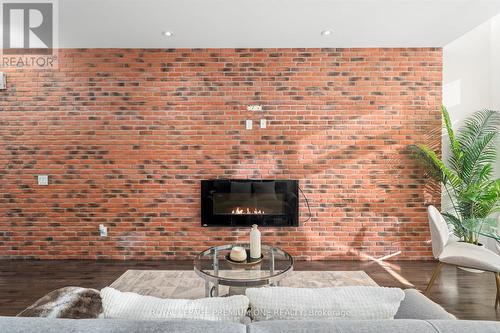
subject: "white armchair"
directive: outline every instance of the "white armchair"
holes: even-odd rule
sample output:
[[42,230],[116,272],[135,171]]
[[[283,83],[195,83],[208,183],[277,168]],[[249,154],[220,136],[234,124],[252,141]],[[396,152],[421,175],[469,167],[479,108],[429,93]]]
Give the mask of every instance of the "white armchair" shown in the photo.
[[439,262],[424,292],[427,296],[441,270],[443,264],[447,264],[451,265],[477,269],[494,273],[496,282],[497,292],[495,303],[497,309],[500,301],[500,256],[497,254],[483,247],[468,243],[449,240],[449,230],[446,222],[441,214],[433,205],[428,207],[428,212],[431,235],[433,255]]

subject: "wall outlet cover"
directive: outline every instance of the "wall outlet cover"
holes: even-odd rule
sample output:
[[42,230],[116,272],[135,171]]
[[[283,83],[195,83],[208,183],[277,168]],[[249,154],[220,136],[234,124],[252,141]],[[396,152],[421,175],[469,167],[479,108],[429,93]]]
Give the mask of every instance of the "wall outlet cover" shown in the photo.
[[98,229],[99,231],[99,236],[102,237],[107,237],[108,233],[108,228],[102,224],[100,224]]
[[252,120],[247,120],[245,121],[246,127],[247,130],[251,130],[253,128],[253,124]]
[[6,74],[2,72],[0,72],[0,90],[5,90],[7,88],[6,85]]
[[261,129],[265,129],[267,126],[267,120],[265,119],[260,119],[260,127]]
[[43,186],[47,186],[49,183],[49,176],[47,175],[38,175],[37,178],[38,185]]

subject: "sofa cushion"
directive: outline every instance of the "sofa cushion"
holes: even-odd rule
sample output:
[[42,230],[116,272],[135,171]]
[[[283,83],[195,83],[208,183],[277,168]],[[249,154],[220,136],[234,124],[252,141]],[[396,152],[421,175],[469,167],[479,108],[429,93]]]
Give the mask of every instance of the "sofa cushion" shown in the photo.
[[394,318],[397,319],[424,319],[422,320],[431,319],[457,319],[452,314],[448,313],[445,309],[422,294],[418,290],[412,289],[404,289],[405,297],[403,301],[402,301],[398,310]]
[[194,320],[172,320],[158,321],[154,320],[146,321],[115,319],[80,319],[82,320],[66,319],[30,318],[8,317],[0,317],[0,328],[2,333],[32,333],[36,332],[51,333],[154,333],[219,333],[223,332],[232,333],[246,333],[246,329],[245,325],[235,323],[225,322]]
[[64,287],[51,292],[41,298],[17,315],[21,317],[38,317],[61,318],[85,319],[88,318],[97,318],[102,311],[102,307],[100,294],[98,290],[78,287]]
[[252,319],[256,321],[267,320],[311,320],[320,319],[324,320],[347,319],[392,319],[396,313],[405,294],[400,288],[371,287],[365,286],[349,286],[347,287],[321,288],[292,288],[286,287],[252,288],[246,289],[246,294],[250,300],[251,314]]
[[198,299],[193,300],[189,299],[163,299],[151,296],[146,296],[128,292],[122,292],[112,288],[107,287],[101,290],[101,294],[103,309],[103,318],[132,319],[193,319],[222,321],[239,322],[243,322],[245,318],[249,304],[248,298],[243,295],[239,295],[227,297],[218,297]]
[[266,321],[253,323],[247,326],[237,323],[195,320],[151,320],[145,321],[117,319],[82,319],[78,320],[70,319],[0,317],[0,327],[2,333],[31,333],[35,332],[54,333],[140,333],[248,333],[279,333],[302,332],[327,333],[456,333],[495,333],[500,332],[500,323],[488,321],[441,320],[424,321],[420,320],[354,320],[322,321]]
[[256,322],[248,325],[248,333],[279,333],[302,332],[327,333],[400,333],[404,332],[409,333],[437,333],[432,324],[425,321],[415,320],[327,320],[321,321],[317,320],[311,321],[290,321],[270,321]]
[[500,332],[500,322],[488,321],[476,321],[454,320],[429,320],[428,322],[434,326],[436,330],[436,332],[445,333],[496,333]]
[[316,321],[270,321],[256,322],[248,325],[247,333],[279,333],[302,332],[327,333],[472,333],[496,333],[500,332],[500,322],[484,321],[440,320],[432,320],[428,321],[420,320],[402,319],[400,320],[358,320]]

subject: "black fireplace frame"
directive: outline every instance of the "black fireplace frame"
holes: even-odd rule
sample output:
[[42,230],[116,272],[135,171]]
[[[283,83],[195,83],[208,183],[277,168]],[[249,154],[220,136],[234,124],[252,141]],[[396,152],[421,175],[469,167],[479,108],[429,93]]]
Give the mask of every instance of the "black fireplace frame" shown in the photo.
[[[299,188],[297,180],[265,180],[243,179],[214,179],[210,180],[201,180],[201,225],[204,227],[247,227],[256,224],[262,227],[295,227],[299,226]],[[248,215],[216,214],[214,211],[214,194],[219,193],[231,193],[231,182],[238,184],[257,183],[265,183],[270,184],[274,182],[275,193],[280,194],[283,204],[283,214],[276,214]],[[252,193],[255,187],[252,185]],[[263,185],[268,187],[269,185]]]

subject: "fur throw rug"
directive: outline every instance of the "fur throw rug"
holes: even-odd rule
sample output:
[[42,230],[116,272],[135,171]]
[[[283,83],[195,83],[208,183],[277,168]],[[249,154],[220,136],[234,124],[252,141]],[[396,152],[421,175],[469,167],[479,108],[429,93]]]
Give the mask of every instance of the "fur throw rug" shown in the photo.
[[53,291],[38,300],[32,305],[17,315],[19,317],[36,317],[59,318],[85,319],[86,318],[97,318],[102,311],[102,304],[99,290],[77,287],[65,287]]

